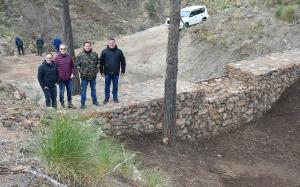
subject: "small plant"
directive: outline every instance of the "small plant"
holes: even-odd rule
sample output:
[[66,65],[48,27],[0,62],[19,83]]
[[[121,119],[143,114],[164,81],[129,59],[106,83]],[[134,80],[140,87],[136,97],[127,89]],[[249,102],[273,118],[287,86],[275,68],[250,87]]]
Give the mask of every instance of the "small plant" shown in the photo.
[[66,117],[61,117],[55,121],[51,124],[48,137],[43,141],[41,149],[41,154],[42,158],[48,167],[51,172],[59,174],[61,178],[77,180],[87,179],[92,177],[90,170],[93,166],[95,157],[93,153],[96,149],[95,145],[97,140],[97,131],[91,128],[82,126],[75,123],[70,119]]
[[297,18],[296,12],[298,7],[297,5],[281,5],[279,6],[278,6],[275,13],[276,17],[280,19],[281,20],[288,22],[292,22],[296,20]]
[[158,168],[154,168],[150,169],[142,171],[143,185],[149,187],[166,187],[171,186],[169,180],[164,177],[165,175],[160,172]]
[[[134,160],[135,154],[127,150],[116,140],[105,135],[102,131],[95,118],[88,119],[88,116],[93,116],[95,115],[90,113],[82,115],[78,114],[69,115],[66,113],[50,112],[43,119],[49,126],[47,134],[40,143],[40,155],[49,173],[60,179],[84,184],[95,184],[103,179],[109,174],[115,174],[121,176],[130,180],[134,179],[137,162]],[[143,172],[145,177],[142,181],[148,184],[147,186],[165,186],[164,178],[162,175],[156,176],[157,172],[145,170]]]
[[145,9],[148,13],[150,17],[154,17],[157,11],[156,8],[156,0],[148,0],[148,1],[144,3],[144,7]]
[[222,10],[229,8],[230,6],[231,1],[229,0],[216,0],[216,2],[217,6],[216,4],[217,9]]

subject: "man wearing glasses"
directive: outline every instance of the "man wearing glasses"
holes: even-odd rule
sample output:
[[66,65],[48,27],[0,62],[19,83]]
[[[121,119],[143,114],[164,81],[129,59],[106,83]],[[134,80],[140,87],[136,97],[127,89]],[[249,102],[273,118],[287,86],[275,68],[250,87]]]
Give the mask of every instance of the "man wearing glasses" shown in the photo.
[[58,84],[59,86],[59,99],[62,107],[65,108],[64,95],[65,89],[66,87],[67,92],[68,108],[75,108],[73,104],[72,103],[72,79],[74,76],[74,63],[72,58],[70,54],[67,53],[67,45],[63,44],[62,43],[59,47],[59,53],[55,56],[54,61],[57,65],[58,66],[59,78]]

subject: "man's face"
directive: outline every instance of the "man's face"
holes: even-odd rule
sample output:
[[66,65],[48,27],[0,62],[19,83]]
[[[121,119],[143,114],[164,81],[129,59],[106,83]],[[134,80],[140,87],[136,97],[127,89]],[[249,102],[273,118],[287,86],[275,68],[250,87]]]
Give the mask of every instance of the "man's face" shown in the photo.
[[115,48],[116,45],[115,40],[109,40],[108,43],[109,48]]
[[67,47],[65,45],[61,45],[59,49],[61,54],[66,54],[67,52]]
[[45,58],[46,62],[48,63],[52,63],[53,56],[51,54],[47,54]]
[[90,43],[85,43],[84,46],[84,50],[88,52],[91,51],[92,48]]

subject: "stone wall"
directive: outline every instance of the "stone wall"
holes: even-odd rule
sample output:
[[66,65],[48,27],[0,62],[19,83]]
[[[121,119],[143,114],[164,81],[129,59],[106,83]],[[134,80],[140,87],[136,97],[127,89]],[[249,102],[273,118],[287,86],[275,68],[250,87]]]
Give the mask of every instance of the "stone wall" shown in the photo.
[[[178,93],[177,98],[177,138],[193,142],[198,142],[199,140],[233,130],[258,118],[271,108],[285,90],[299,78],[300,62],[300,51],[291,51],[284,54],[276,54],[255,60],[229,64],[225,67],[227,76],[197,83],[192,86],[184,92]],[[104,129],[117,135],[126,134],[132,134],[134,135],[151,133],[162,130],[163,112],[163,98],[159,98],[147,102],[124,107],[112,111],[108,111],[99,113],[99,117],[104,117],[107,123]]]

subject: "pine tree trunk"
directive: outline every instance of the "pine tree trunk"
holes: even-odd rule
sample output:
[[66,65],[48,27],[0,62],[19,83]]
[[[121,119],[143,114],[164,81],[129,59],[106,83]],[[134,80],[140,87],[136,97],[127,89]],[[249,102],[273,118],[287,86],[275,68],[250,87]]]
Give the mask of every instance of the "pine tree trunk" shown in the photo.
[[[74,60],[74,64],[75,62],[75,53],[73,41],[72,27],[71,22],[69,6],[69,1],[67,0],[62,0],[62,17],[63,33],[63,37],[65,42],[68,46],[69,53],[71,54]],[[79,75],[77,70],[75,67],[74,71],[73,86],[73,95],[79,95],[80,93],[80,84]]]
[[168,40],[167,57],[166,59],[167,65],[165,82],[164,105],[164,113],[163,136],[163,142],[166,144],[171,144],[175,140],[176,134],[176,127],[175,129],[176,121],[176,97],[177,93],[176,88],[177,81],[178,63],[178,48],[179,34],[180,18],[180,14],[181,0],[171,0],[172,5],[171,12],[169,30]]

